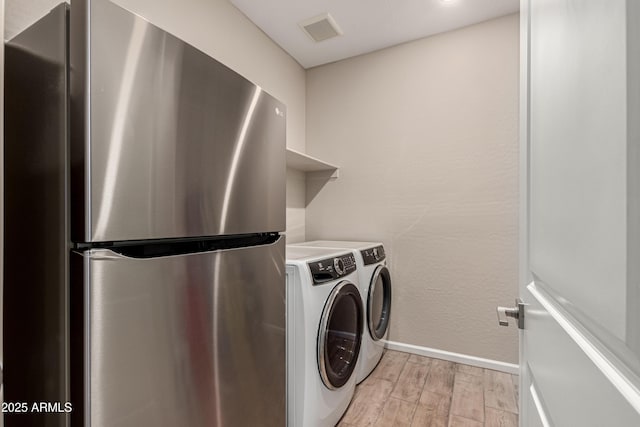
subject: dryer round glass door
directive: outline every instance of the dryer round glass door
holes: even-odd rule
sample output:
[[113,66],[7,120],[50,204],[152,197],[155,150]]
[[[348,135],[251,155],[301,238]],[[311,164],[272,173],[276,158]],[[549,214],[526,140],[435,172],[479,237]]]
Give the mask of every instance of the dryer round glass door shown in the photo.
[[361,345],[363,325],[363,307],[361,297],[357,287],[352,282],[344,281],[335,286],[326,302],[321,319],[318,337],[318,362],[319,370],[323,383],[330,389],[337,389],[347,383],[355,368]]
[[382,266],[377,267],[373,274],[369,289],[367,301],[367,320],[369,332],[373,340],[379,340],[383,338],[388,328],[390,316],[391,304],[391,280],[389,271],[386,266]]

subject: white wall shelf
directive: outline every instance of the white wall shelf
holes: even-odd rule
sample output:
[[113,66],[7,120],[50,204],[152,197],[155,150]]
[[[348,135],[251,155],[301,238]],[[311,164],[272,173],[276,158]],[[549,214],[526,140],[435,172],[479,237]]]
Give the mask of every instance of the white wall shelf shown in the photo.
[[286,148],[286,163],[287,167],[306,172],[331,172],[331,178],[338,178],[339,167],[289,148]]

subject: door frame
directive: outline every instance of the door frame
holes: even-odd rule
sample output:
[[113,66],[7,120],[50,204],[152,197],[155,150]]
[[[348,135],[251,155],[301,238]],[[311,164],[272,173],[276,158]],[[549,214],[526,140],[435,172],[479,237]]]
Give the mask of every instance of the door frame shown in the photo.
[[[519,136],[519,264],[518,287],[520,296],[530,294],[560,326],[631,407],[640,413],[640,377],[626,366],[625,357],[620,357],[620,349],[611,350],[603,338],[595,335],[582,324],[582,319],[555,302],[553,298],[548,295],[543,287],[536,287],[529,269],[529,257],[530,155],[530,69],[531,26],[530,7],[532,0],[520,0],[520,29]],[[523,335],[527,329],[525,316],[525,329],[519,331],[519,419],[520,426],[525,426],[525,421],[530,419],[528,411],[532,410],[527,403],[527,397],[530,393],[544,424],[549,425],[545,417],[545,407],[536,394],[534,387],[530,390],[526,388],[531,381],[524,353],[525,341]],[[628,105],[627,138],[640,141],[640,124],[629,115],[640,111],[640,80],[627,77]],[[627,1],[627,40],[637,40],[640,33],[640,3],[633,1]],[[635,76],[640,70],[640,60],[637,59],[640,52],[640,42],[627,45],[627,57],[636,57],[627,64],[627,75]],[[640,146],[628,143],[627,165],[640,159]],[[629,224],[628,233],[636,239],[640,236],[640,220]],[[632,212],[638,212],[640,208],[640,199],[636,196],[628,199]],[[632,187],[633,194],[638,194],[639,186]],[[633,184],[638,180],[627,178],[627,182]],[[628,306],[627,309],[637,316],[639,315]],[[633,247],[637,254],[640,250],[637,245]],[[629,300],[637,301],[637,295],[633,296]],[[634,163],[637,171],[639,163]]]
[[[520,0],[520,65],[519,98],[519,235],[519,259],[518,292],[521,296],[530,279],[528,260],[528,250],[529,230],[528,226],[529,184],[529,96],[530,43],[529,6],[530,0]],[[526,412],[528,410],[525,400],[526,393],[524,385],[529,383],[528,376],[528,370],[524,362],[524,341],[523,337],[524,329],[519,329],[519,391],[518,395],[519,423],[523,427],[523,420],[528,419]]]

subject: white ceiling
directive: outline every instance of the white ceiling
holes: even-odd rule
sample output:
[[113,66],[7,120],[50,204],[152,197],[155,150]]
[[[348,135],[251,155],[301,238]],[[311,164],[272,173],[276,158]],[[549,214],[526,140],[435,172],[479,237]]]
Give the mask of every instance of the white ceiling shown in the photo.
[[[246,0],[229,0],[271,38],[298,61],[304,68],[308,68],[358,55],[446,31],[476,23],[519,11],[519,0],[452,0],[445,2],[441,0],[270,0],[266,1]],[[298,26],[299,22],[327,12],[331,14],[343,31],[343,35],[317,43],[311,40]]]

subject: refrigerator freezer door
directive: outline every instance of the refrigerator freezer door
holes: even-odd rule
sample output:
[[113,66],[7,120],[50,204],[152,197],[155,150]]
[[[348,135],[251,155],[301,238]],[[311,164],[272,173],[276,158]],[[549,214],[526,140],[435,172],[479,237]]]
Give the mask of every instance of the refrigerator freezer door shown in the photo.
[[243,234],[285,231],[285,106],[254,84],[195,48],[107,0],[75,0],[71,12],[71,134],[74,180],[72,191],[73,203],[73,241],[92,242]]
[[84,424],[91,427],[260,426],[285,426],[285,316],[284,237],[275,243],[263,246],[158,258],[132,259],[102,249],[74,255],[83,268],[85,299],[85,343]]

